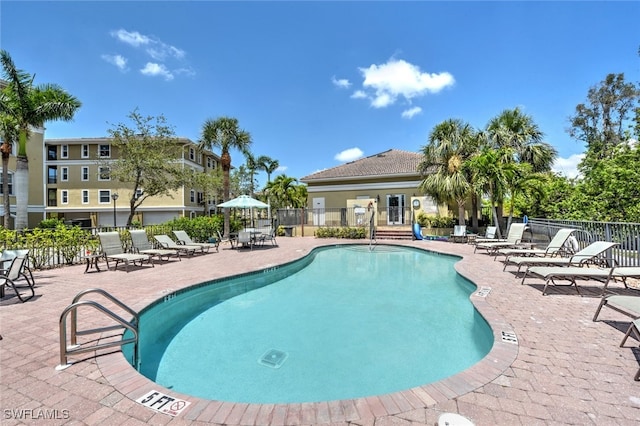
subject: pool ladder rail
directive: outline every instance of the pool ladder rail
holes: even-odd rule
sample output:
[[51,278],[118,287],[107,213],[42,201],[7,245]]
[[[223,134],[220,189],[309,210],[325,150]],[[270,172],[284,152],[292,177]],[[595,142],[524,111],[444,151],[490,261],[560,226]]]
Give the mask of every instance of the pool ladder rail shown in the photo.
[[[88,289],[77,294],[70,305],[62,312],[59,323],[60,331],[60,363],[55,370],[64,370],[73,364],[68,362],[68,355],[90,352],[108,348],[122,346],[130,343],[134,343],[134,366],[138,362],[138,336],[139,314],[133,310],[107,292],[101,289]],[[79,307],[88,307],[96,309],[117,323],[113,325],[84,330],[78,330],[77,323],[77,312]],[[126,339],[120,339],[103,343],[92,343],[78,344],[78,336],[88,335],[123,329],[130,331],[133,336]],[[101,304],[91,300],[80,300],[85,296],[93,293],[100,294],[132,316],[132,320],[128,321],[123,318]],[[70,328],[70,342],[67,346],[67,317],[71,313]]]

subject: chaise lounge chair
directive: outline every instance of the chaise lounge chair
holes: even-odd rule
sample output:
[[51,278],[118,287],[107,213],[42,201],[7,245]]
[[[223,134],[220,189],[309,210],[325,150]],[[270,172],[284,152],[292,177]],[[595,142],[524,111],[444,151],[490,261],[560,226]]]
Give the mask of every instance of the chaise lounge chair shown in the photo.
[[203,252],[208,252],[211,248],[215,248],[217,253],[219,250],[219,243],[216,239],[216,243],[204,243],[194,242],[191,238],[185,231],[179,230],[174,230],[173,233],[176,237],[179,243],[179,244],[200,246]]
[[546,295],[546,291],[550,283],[554,285],[561,285],[554,282],[557,280],[566,280],[570,283],[562,285],[573,285],[579,295],[580,293],[576,280],[580,279],[591,280],[591,279],[604,282],[602,294],[603,296],[606,292],[609,284],[612,280],[621,279],[625,287],[628,288],[626,278],[640,278],[640,267],[619,267],[603,268],[599,267],[595,268],[575,266],[542,266],[538,267],[530,267],[528,270],[529,275],[539,277],[545,280],[545,284],[542,295]]
[[160,260],[169,260],[170,257],[174,256],[181,260],[180,255],[180,251],[175,249],[167,249],[163,248],[159,249],[153,247],[152,243],[148,239],[147,234],[145,230],[131,230],[130,233],[132,245],[132,248],[135,253],[147,255],[158,258]]
[[449,238],[452,242],[456,243],[457,242],[467,242],[466,225],[456,225],[455,224],[453,233],[451,234]]
[[527,267],[523,276],[521,284],[524,284],[524,281],[532,267],[547,266],[557,266],[561,267],[576,266],[584,266],[588,264],[601,264],[603,259],[601,255],[618,244],[618,243],[602,241],[597,241],[568,257],[510,257],[507,264],[512,265],[517,265],[518,267],[516,274],[519,274],[523,266]]
[[616,311],[635,319],[640,318],[640,296],[610,294],[612,295],[603,296],[592,320],[596,321],[603,307],[606,306]]
[[476,237],[473,241],[475,244],[480,243],[492,242],[496,242],[507,241],[504,239],[497,239],[496,237],[497,227],[495,226],[488,226],[485,231],[485,235]]
[[[623,347],[628,337],[633,333],[635,338],[640,341],[640,319],[636,319],[632,321],[624,337],[619,346]],[[638,369],[634,377],[634,381],[640,381],[640,369]]]
[[487,250],[489,254],[493,254],[497,250],[501,248],[506,248],[513,247],[521,243],[525,228],[527,224],[521,223],[512,223],[509,229],[507,237],[505,241],[489,242],[484,242],[476,243],[474,253],[479,249]]
[[154,237],[163,248],[177,250],[184,254],[189,256],[193,255],[197,251],[204,252],[201,246],[193,245],[179,244],[175,242],[167,235],[155,235]]
[[129,273],[129,265],[132,264],[136,265],[136,262],[140,262],[140,266],[146,261],[154,267],[153,261],[151,255],[143,254],[125,253],[119,234],[116,230],[111,232],[102,232],[98,233],[103,254],[107,264],[107,269],[109,269],[109,260],[113,260],[116,262],[113,270],[116,271],[119,263],[122,262],[125,264],[125,271]]
[[[24,255],[20,255],[13,258],[8,269],[4,269],[0,270],[0,297],[4,297],[5,293],[5,286],[8,286],[12,288],[16,294],[19,300],[23,303],[35,296],[34,284],[24,272],[25,265],[27,261],[27,257]],[[16,283],[16,282],[23,278],[27,282],[27,287],[31,291],[31,295],[27,298],[23,298]]]
[[567,253],[567,249],[566,245],[567,241],[575,229],[563,228],[558,230],[545,249],[528,248],[504,248],[496,250],[496,256],[501,255],[506,256],[505,261],[506,263],[511,256],[528,256],[551,257],[559,255],[563,253]]

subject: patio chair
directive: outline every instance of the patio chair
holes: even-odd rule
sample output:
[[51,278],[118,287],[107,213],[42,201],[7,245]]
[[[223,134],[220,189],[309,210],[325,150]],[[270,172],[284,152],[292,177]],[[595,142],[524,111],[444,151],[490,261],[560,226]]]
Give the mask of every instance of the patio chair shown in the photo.
[[499,255],[505,255],[505,263],[512,256],[534,256],[551,257],[565,253],[567,253],[567,240],[576,229],[563,228],[558,230],[545,249],[527,248],[503,248],[497,250],[495,258]]
[[119,263],[122,262],[125,264],[125,271],[129,273],[129,265],[132,264],[136,265],[136,262],[140,262],[141,267],[145,260],[154,267],[153,261],[151,256],[146,254],[142,254],[126,253],[123,248],[119,233],[116,230],[111,232],[99,232],[98,236],[100,240],[102,252],[105,258],[107,265],[107,269],[110,269],[109,264],[109,260],[115,261],[115,266],[113,270],[116,271]]
[[[29,280],[28,276],[24,273],[24,269],[27,257],[23,255],[12,258],[9,268],[0,270],[0,297],[4,297],[5,293],[5,287],[8,286],[12,288],[16,294],[19,300],[23,303],[35,296],[34,286],[33,282]],[[23,298],[16,283],[21,279],[24,279],[27,284],[27,288],[31,291],[31,295],[27,298]]]
[[185,245],[195,245],[200,246],[203,252],[208,252],[211,248],[215,248],[217,253],[219,250],[219,243],[216,239],[216,243],[206,243],[194,242],[191,238],[185,231],[181,230],[174,230],[173,233],[176,237],[179,243]]
[[505,241],[505,239],[497,239],[496,237],[497,227],[495,226],[488,226],[485,231],[485,235],[483,236],[478,236],[474,241],[474,243],[496,242]]
[[130,230],[132,248],[135,253],[147,255],[158,258],[158,260],[169,260],[173,256],[177,257],[181,262],[180,251],[175,249],[155,248],[149,240],[145,230]]
[[11,266],[11,262],[15,257],[23,256],[27,259],[24,263],[20,274],[24,274],[26,279],[30,280],[31,284],[35,287],[35,281],[31,270],[29,267],[29,249],[5,249],[0,256],[0,269],[7,269]]
[[204,252],[200,246],[193,245],[179,244],[174,241],[167,235],[155,235],[154,237],[161,246],[166,249],[171,249],[180,251],[180,252],[189,256],[193,255],[197,251]]
[[453,233],[450,236],[450,240],[455,243],[458,242],[466,242],[467,238],[466,229],[466,225],[456,225],[455,224]]
[[219,245],[222,244],[230,244],[233,249],[235,245],[235,238],[223,238],[219,230],[216,231],[216,232],[218,236],[218,240],[217,241]]
[[272,245],[277,246],[276,235],[277,232],[275,228],[271,228],[266,232],[260,235],[260,241],[263,245],[266,241],[271,241]]
[[240,244],[244,247],[248,246],[252,249],[253,247],[254,239],[251,233],[247,231],[241,231],[238,233],[237,244],[240,245]]
[[[622,347],[625,345],[626,341],[631,334],[634,334],[635,339],[640,341],[640,319],[634,319],[631,323],[624,337],[619,346]],[[640,380],[640,369],[638,369],[634,377],[635,382]]]
[[603,296],[592,320],[596,321],[603,307],[606,306],[616,311],[635,319],[640,318],[640,296],[611,294],[609,295]]
[[476,243],[474,253],[479,249],[487,250],[488,254],[493,254],[497,250],[501,248],[506,248],[513,247],[521,243],[525,228],[527,224],[521,223],[512,223],[509,229],[507,237],[504,241],[488,242],[484,242]]
[[[549,284],[558,285],[573,285],[578,293],[581,294],[578,287],[577,280],[581,279],[586,280],[596,280],[604,282],[604,286],[602,292],[603,296],[606,292],[609,284],[612,280],[621,279],[625,287],[628,288],[626,278],[640,278],[640,267],[616,267],[604,268],[598,267],[594,268],[590,267],[570,266],[537,266],[528,268],[529,275],[538,277],[545,280],[545,285],[543,291],[543,295],[545,295]],[[555,280],[567,280],[570,284],[558,284]]]
[[618,245],[618,243],[602,241],[597,241],[568,257],[511,257],[508,261],[508,265],[517,265],[518,267],[516,274],[519,274],[523,265],[527,268],[524,273],[521,284],[524,284],[524,281],[528,274],[531,267],[542,266],[558,266],[562,267],[575,266],[584,266],[588,264],[602,264],[604,260],[602,256],[606,251]]

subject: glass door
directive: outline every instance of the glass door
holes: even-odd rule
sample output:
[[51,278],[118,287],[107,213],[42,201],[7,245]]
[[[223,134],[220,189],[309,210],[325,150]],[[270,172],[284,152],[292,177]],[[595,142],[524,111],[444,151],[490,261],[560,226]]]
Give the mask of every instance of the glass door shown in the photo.
[[398,225],[404,223],[404,194],[392,194],[387,196],[387,221],[388,225]]

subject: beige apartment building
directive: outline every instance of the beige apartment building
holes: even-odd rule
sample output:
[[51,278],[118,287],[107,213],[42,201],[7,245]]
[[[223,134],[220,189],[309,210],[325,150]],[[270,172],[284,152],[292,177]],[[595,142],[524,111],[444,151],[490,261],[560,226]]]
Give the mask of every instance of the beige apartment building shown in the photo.
[[[125,225],[130,212],[129,201],[133,195],[131,186],[111,179],[107,165],[110,158],[116,160],[119,155],[116,148],[111,146],[111,138],[90,138],[44,139],[44,131],[33,132],[28,143],[29,173],[29,228],[35,227],[44,218],[59,218],[74,224],[88,227]],[[215,197],[204,201],[203,193],[196,188],[181,187],[170,196],[148,197],[137,210],[135,219],[144,225],[163,223],[177,217],[194,217],[214,209],[219,200]],[[220,157],[209,151],[199,152],[195,143],[185,137],[177,141],[184,146],[181,165],[202,172],[219,168]],[[15,169],[15,157],[11,156],[9,177],[12,214],[15,208],[12,180]]]

